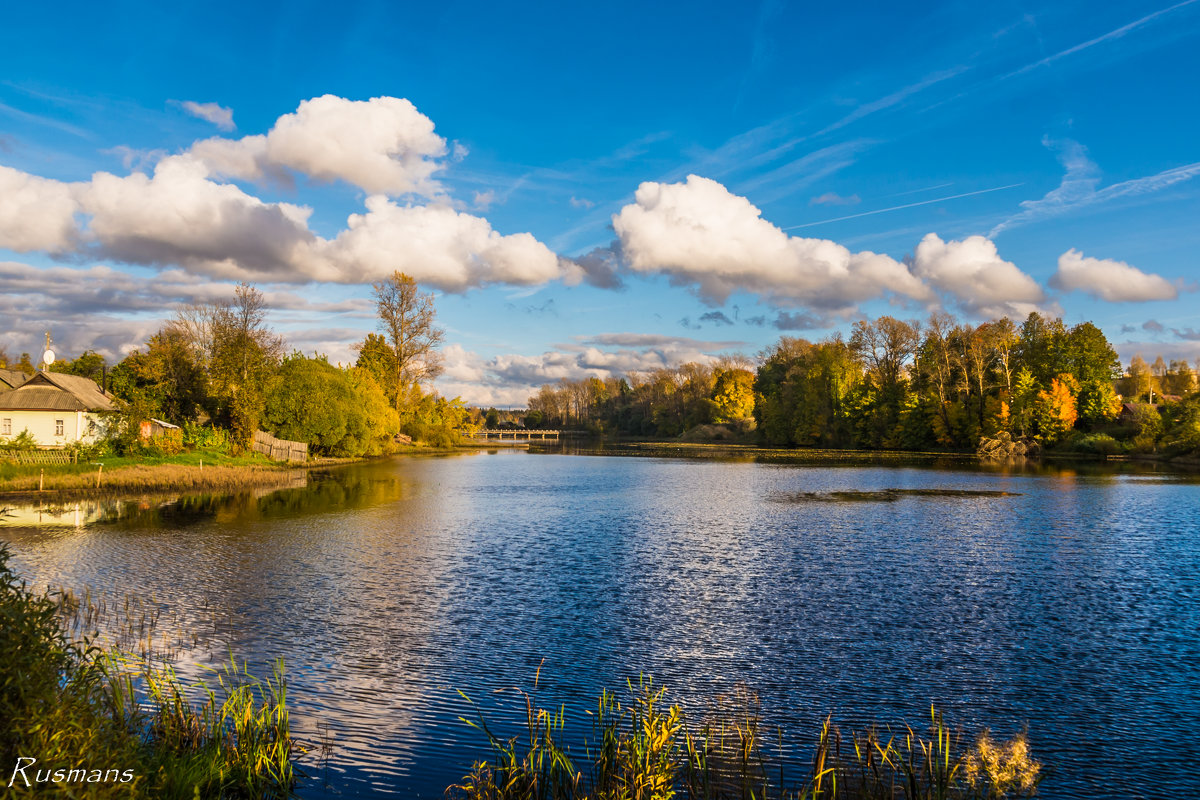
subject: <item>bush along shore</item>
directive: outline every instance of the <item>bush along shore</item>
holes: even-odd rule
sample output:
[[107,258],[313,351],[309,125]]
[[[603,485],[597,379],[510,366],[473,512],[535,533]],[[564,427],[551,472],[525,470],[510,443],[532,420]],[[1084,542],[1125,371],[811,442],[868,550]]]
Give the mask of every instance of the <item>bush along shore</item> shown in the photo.
[[[232,660],[205,682],[186,686],[153,648],[155,617],[127,603],[122,609],[110,609],[65,593],[32,593],[10,569],[8,549],[0,544],[0,695],[0,764],[5,765],[4,784],[7,797],[176,798],[292,798],[299,773],[294,763],[300,748],[290,734],[283,666],[278,663],[271,678],[257,679]],[[118,619],[105,626],[118,631],[101,643],[95,633],[83,633],[116,610]]]
[[484,734],[491,746],[493,757],[476,763],[460,783],[447,788],[446,797],[469,800],[666,800],[677,797],[692,800],[894,800],[994,800],[1035,796],[1042,777],[1041,765],[1032,758],[1025,734],[998,742],[986,731],[970,740],[951,729],[932,706],[927,728],[875,729],[843,733],[828,718],[816,738],[811,765],[804,775],[789,777],[766,756],[767,732],[759,716],[755,697],[744,691],[723,704],[724,711],[695,722],[666,698],[667,690],[646,678],[629,683],[625,702],[606,690],[591,715],[591,734],[578,752],[564,746],[565,711],[539,708],[531,695],[520,690],[527,713],[523,734],[504,739],[493,732],[481,713],[463,721]]

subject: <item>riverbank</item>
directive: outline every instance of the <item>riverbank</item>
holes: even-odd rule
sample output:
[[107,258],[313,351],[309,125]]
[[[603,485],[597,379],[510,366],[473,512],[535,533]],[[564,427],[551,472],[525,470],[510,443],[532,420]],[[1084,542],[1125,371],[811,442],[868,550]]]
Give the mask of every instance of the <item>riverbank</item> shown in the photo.
[[216,450],[197,450],[165,457],[106,457],[93,461],[70,464],[22,464],[0,463],[0,501],[81,499],[123,493],[167,491],[232,491],[243,488],[255,488],[286,483],[290,474],[310,466],[328,466],[328,464],[292,465],[273,462],[258,454],[231,456]]
[[[1159,467],[1191,473],[1200,468],[1200,458],[1193,454],[1173,455],[1161,453],[1107,454],[1058,450],[1043,451],[1035,456],[1017,456],[1004,459],[985,459],[970,451],[949,451],[865,450],[808,448],[803,447],[783,448],[744,443],[724,442],[693,442],[670,439],[596,438],[581,447],[579,442],[568,443],[569,452],[592,452],[610,455],[631,455],[672,458],[759,461],[801,464],[893,464],[912,463],[968,465],[972,468],[1049,467],[1053,465],[1089,465],[1120,464],[1132,466]],[[518,447],[541,448],[543,443],[519,442]],[[548,449],[555,447],[556,443],[545,443]]]
[[0,461],[0,503],[57,502],[161,493],[226,492],[293,487],[298,474],[313,470],[336,468],[399,456],[451,455],[458,452],[484,450],[484,445],[466,443],[450,449],[410,444],[395,453],[383,456],[351,458],[319,457],[303,463],[274,462],[255,452],[235,457],[217,449],[202,449],[168,456],[108,457],[68,464],[17,464]]

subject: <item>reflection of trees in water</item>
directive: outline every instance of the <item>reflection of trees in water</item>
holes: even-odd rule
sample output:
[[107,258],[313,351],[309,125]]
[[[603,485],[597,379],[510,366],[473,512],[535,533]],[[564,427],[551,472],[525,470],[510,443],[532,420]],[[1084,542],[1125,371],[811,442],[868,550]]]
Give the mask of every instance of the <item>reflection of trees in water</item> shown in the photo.
[[[392,502],[405,496],[406,485],[397,475],[362,469],[345,469],[308,475],[304,485],[287,488],[262,488],[229,494],[196,494],[145,496],[136,500],[120,499],[106,502],[95,522],[100,524],[158,528],[176,528],[213,520],[225,523],[288,518],[310,514],[364,507]],[[301,481],[305,480],[305,473],[297,472]]]

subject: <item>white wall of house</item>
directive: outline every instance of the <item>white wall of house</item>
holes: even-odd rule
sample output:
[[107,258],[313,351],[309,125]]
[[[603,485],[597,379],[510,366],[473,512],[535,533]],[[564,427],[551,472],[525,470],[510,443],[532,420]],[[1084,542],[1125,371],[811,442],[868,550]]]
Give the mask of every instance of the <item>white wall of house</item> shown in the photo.
[[41,447],[62,447],[76,442],[91,443],[97,440],[102,432],[102,423],[98,415],[81,411],[62,411],[0,410],[0,440],[8,440],[16,437],[27,428]]

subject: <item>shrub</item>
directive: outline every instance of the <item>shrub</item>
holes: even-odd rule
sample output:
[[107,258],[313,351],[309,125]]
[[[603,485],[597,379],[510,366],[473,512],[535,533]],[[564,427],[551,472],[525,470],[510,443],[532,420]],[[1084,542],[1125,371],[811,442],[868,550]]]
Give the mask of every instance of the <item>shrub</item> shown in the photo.
[[29,451],[37,449],[37,441],[26,427],[22,432],[11,438],[0,442],[0,449],[15,451]]
[[182,435],[182,444],[189,449],[217,450],[225,454],[229,454],[230,444],[229,434],[224,430],[210,425],[204,425],[189,422],[183,424]]
[[1077,452],[1101,455],[1110,455],[1124,452],[1124,446],[1109,434],[1103,433],[1093,433],[1077,436],[1070,442],[1070,449]]

